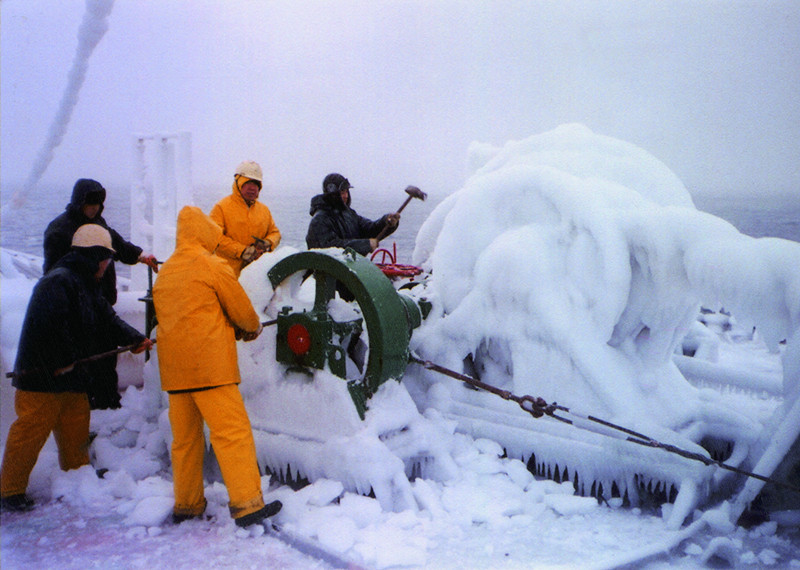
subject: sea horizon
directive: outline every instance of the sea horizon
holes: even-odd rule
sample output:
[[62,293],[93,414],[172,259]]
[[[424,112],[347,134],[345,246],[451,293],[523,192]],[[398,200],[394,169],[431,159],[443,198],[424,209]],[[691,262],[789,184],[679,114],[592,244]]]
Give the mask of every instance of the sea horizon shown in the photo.
[[[775,237],[800,242],[800,198],[789,193],[766,195],[714,192],[692,196],[697,209],[719,217],[731,223],[741,232],[752,237]],[[53,197],[43,202],[27,196],[21,208],[6,208],[16,189],[5,187],[0,195],[4,214],[0,221],[0,247],[41,257],[44,230],[50,221],[63,212],[71,193],[71,187],[49,194]],[[301,249],[305,249],[305,236],[310,218],[309,211],[310,199],[320,191],[307,188],[291,188],[275,189],[266,187],[259,199],[269,207],[282,235],[282,244]],[[415,200],[403,210],[401,224],[397,231],[381,244],[389,250],[397,244],[398,262],[410,264],[417,233],[421,226],[433,210],[446,196],[430,196],[423,202]],[[406,196],[401,188],[394,192],[386,190],[375,191],[355,189],[353,193],[353,206],[360,215],[374,220],[399,208]],[[107,186],[108,194],[103,215],[109,225],[126,238],[130,238],[130,188],[123,186]],[[231,189],[207,185],[195,185],[193,195],[195,204],[208,214],[216,202],[230,193]],[[123,276],[127,268],[121,267]]]

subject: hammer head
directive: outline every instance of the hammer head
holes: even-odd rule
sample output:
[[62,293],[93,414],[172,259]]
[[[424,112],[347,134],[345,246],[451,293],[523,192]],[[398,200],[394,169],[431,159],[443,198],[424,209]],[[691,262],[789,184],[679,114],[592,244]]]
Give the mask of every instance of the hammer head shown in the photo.
[[422,191],[417,187],[412,185],[410,185],[405,188],[405,191],[410,197],[419,199],[423,201],[427,198],[427,194]]

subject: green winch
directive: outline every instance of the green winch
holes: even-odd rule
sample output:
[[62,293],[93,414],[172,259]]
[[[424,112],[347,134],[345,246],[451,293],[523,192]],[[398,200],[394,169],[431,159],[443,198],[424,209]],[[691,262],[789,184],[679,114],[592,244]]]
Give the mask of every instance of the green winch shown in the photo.
[[[274,265],[267,275],[274,289],[291,275],[300,273],[304,279],[313,275],[316,283],[313,309],[297,311],[292,307],[283,307],[277,317],[276,361],[291,367],[323,369],[327,366],[331,373],[346,380],[348,389],[361,418],[365,415],[368,400],[383,383],[390,379],[401,380],[409,360],[409,344],[413,329],[417,328],[430,309],[430,304],[423,300],[418,303],[412,298],[397,291],[389,278],[372,262],[350,249],[342,250],[329,249],[307,251],[288,256]],[[341,297],[357,302],[361,317],[339,323],[330,314],[328,309],[338,290]],[[349,357],[358,367],[357,378],[348,379],[347,361]],[[363,362],[359,362],[357,351],[359,345],[368,347]],[[364,343],[362,337],[365,328],[368,342]]]

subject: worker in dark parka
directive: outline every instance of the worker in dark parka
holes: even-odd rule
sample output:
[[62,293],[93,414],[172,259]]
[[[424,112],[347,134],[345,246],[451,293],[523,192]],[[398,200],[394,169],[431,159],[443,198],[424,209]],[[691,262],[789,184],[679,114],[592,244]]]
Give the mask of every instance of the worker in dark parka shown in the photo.
[[315,196],[311,199],[310,213],[312,217],[306,237],[308,249],[337,247],[350,248],[363,255],[367,255],[378,247],[378,237],[386,227],[387,231],[384,237],[394,232],[399,225],[400,213],[391,213],[373,221],[359,215],[351,206],[350,191],[352,187],[347,178],[337,173],[331,173],[322,181],[323,193]]
[[[111,305],[115,305],[117,298],[117,286],[114,259],[130,265],[142,262],[157,272],[158,268],[155,256],[143,252],[142,248],[126,240],[117,232],[109,227],[102,215],[106,196],[106,189],[96,180],[83,178],[77,181],[73,188],[71,199],[64,212],[50,222],[44,233],[44,260],[43,269],[46,274],[64,255],[70,251],[73,235],[80,226],[89,223],[97,224],[109,231],[113,248],[115,253],[101,281],[102,293]],[[94,385],[88,389],[91,409],[120,408],[120,402],[116,364],[116,358],[109,358],[99,366],[105,371],[98,370]],[[106,349],[115,348],[109,344]]]
[[85,224],[74,233],[71,251],[57,262],[34,287],[23,323],[14,370],[15,408],[17,418],[10,428],[0,469],[0,509],[5,510],[29,510],[34,503],[26,494],[30,474],[47,439],[52,431],[58,448],[60,467],[64,470],[76,469],[89,463],[88,446],[89,442],[90,410],[87,392],[92,384],[98,361],[75,364],[78,360],[103,352],[110,343],[114,347],[135,345],[131,352],[138,353],[154,346],[150,340],[119,318],[101,291],[100,282],[114,254],[110,232],[96,224]]

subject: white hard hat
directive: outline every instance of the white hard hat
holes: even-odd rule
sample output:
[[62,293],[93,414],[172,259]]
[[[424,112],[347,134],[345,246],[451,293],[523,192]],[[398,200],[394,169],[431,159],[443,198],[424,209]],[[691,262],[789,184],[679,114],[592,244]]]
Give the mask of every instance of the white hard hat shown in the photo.
[[109,250],[113,253],[116,253],[112,246],[111,236],[108,230],[97,224],[89,223],[91,224],[85,224],[79,227],[74,234],[72,240],[72,246],[85,248],[99,246]]
[[263,174],[260,165],[254,161],[250,160],[247,160],[240,163],[236,168],[235,175],[240,175],[252,180],[262,183],[263,181]]

